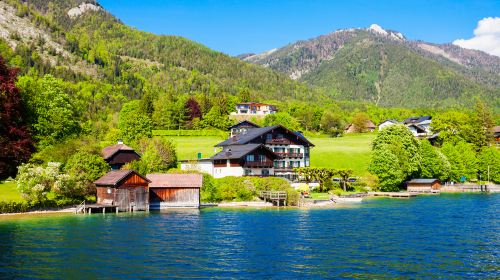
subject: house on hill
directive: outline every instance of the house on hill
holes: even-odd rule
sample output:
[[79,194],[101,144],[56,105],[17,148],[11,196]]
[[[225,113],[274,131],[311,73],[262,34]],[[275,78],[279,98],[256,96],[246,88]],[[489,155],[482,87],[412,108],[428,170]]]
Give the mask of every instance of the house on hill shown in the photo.
[[403,121],[403,124],[407,126],[415,137],[422,137],[427,136],[432,134],[430,128],[432,120],[432,116],[421,116],[419,117],[412,117],[408,118]]
[[379,131],[387,127],[397,124],[399,124],[399,122],[395,120],[389,119],[386,120],[382,122],[378,125],[378,129]]
[[200,190],[202,186],[203,178],[203,174],[149,174],[145,177],[150,180],[149,187],[149,206],[151,210],[157,210],[169,208],[200,208]]
[[120,211],[128,211],[126,210],[134,206],[134,210],[148,210],[149,206],[148,205],[149,198],[148,197],[148,188],[149,180],[133,170],[112,170],[104,175],[94,182],[97,190],[97,203],[103,205],[117,205]]
[[494,136],[496,144],[500,144],[500,126],[495,126],[493,129]]
[[[347,125],[344,132],[347,133],[352,133],[359,132],[359,130],[355,125],[351,123],[352,124]],[[365,124],[366,129],[367,131],[372,132],[376,129],[376,125],[370,120],[367,120]]]
[[215,146],[223,149],[211,158],[194,161],[181,161],[181,168],[184,170],[197,170],[209,173],[217,178],[228,176],[274,176],[283,177],[294,181],[298,176],[292,169],[300,167],[308,167],[310,164],[310,148],[315,146],[299,132],[294,132],[280,125],[266,127],[249,129],[244,133],[235,135]]
[[105,161],[111,166],[112,170],[118,170],[122,168],[124,164],[131,162],[135,160],[140,160],[140,155],[132,148],[126,145],[119,139],[118,144],[106,147],[102,151],[102,155]]
[[231,115],[239,115],[260,116],[264,116],[269,114],[273,114],[277,112],[276,106],[269,104],[262,103],[256,102],[247,102],[243,103],[240,103],[236,104],[236,112],[232,112]]

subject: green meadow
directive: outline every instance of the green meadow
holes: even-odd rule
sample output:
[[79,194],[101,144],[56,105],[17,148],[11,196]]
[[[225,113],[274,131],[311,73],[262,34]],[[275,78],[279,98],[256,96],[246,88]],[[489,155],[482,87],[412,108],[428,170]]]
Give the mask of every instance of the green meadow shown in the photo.
[[18,191],[16,183],[11,181],[12,182],[6,182],[0,183],[0,201],[15,201],[20,202],[18,201],[23,201],[23,199]]
[[[316,167],[347,168],[354,170],[356,176],[362,176],[368,173],[367,169],[369,164],[371,151],[371,141],[375,138],[375,134],[371,133],[363,134],[348,134],[343,137],[334,138],[320,137],[311,137],[307,138],[316,146],[311,149],[311,166]],[[178,159],[196,159],[199,152],[201,152],[203,158],[210,157],[216,153],[213,146],[225,139],[215,136],[164,136],[176,143]]]

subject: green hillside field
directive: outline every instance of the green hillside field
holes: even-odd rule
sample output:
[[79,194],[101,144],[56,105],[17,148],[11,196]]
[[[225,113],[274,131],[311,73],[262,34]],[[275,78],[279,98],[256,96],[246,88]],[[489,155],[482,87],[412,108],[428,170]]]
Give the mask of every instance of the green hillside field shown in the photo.
[[[353,169],[356,176],[362,176],[368,173],[367,169],[370,161],[371,143],[375,136],[372,132],[363,134],[349,134],[339,138],[313,137],[308,138],[315,146],[311,151],[311,166],[316,167],[347,168]],[[213,146],[225,139],[214,136],[168,136],[167,138],[172,140],[176,144],[178,159],[196,159],[198,153],[201,152],[203,158],[211,157],[216,152]]]

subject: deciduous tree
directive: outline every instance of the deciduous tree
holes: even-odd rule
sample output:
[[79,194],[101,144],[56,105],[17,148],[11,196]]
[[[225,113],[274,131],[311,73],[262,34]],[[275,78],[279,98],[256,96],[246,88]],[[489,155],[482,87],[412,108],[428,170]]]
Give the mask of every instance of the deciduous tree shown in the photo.
[[34,146],[29,129],[26,123],[27,115],[21,97],[19,88],[15,85],[17,74],[17,70],[7,67],[2,57],[0,57],[0,179],[10,176],[15,176],[17,170],[17,166],[27,161],[34,150]]

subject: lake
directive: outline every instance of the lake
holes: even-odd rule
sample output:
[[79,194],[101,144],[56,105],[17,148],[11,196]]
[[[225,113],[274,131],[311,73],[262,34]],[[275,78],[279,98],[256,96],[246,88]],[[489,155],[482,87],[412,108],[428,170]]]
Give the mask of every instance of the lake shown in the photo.
[[468,194],[424,196],[411,199],[368,199],[359,205],[334,209],[266,209],[226,209],[210,208],[188,211],[82,215],[68,215],[53,217],[31,217],[17,220],[0,218],[0,278],[62,278],[66,279],[121,278],[206,278],[210,277],[229,278],[407,278],[500,278],[500,195]]

